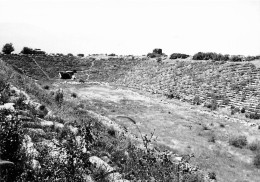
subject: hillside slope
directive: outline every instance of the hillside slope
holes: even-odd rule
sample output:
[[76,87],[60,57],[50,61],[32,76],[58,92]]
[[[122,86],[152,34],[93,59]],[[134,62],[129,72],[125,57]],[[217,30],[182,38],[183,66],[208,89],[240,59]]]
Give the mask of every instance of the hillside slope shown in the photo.
[[19,72],[24,74],[34,79],[41,80],[48,79],[48,78],[44,72],[46,72],[47,73],[49,77],[53,79],[58,78],[58,72],[60,71],[75,70],[87,69],[90,65],[91,64],[89,61],[85,60],[84,61],[76,57],[71,56],[59,56],[37,55],[13,55],[15,54],[8,55],[0,54],[0,58],[4,61],[6,62]]
[[241,111],[246,113],[248,117],[259,119],[260,113],[260,107],[259,103],[260,93],[260,68],[256,68],[252,63],[240,63],[201,61],[193,62],[195,61],[177,61],[171,64],[166,63],[162,64],[145,62],[139,64],[126,73],[124,77],[116,81],[117,84],[121,84],[154,93],[159,93],[167,95],[170,98],[175,98],[195,104],[203,104],[206,106],[213,108],[213,104],[219,107],[229,107],[236,108],[239,113]]
[[68,99],[69,95],[59,89],[51,91],[42,88],[30,78],[17,72],[7,64],[0,60],[0,160],[0,181],[74,181],[99,182],[156,181],[188,181],[191,179],[196,179],[202,181],[210,181],[208,175],[204,175],[202,171],[197,168],[194,169],[187,160],[175,160],[178,156],[153,148],[147,137],[143,137],[137,140],[108,118],[88,110],[86,105],[73,102]]

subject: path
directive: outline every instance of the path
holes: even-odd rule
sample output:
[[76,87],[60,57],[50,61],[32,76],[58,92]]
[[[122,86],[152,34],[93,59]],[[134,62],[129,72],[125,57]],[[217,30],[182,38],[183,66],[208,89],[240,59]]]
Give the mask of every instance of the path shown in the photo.
[[31,59],[35,62],[35,63],[37,66],[43,73],[48,79],[48,80],[52,80],[51,79],[48,74],[44,71],[34,58]]

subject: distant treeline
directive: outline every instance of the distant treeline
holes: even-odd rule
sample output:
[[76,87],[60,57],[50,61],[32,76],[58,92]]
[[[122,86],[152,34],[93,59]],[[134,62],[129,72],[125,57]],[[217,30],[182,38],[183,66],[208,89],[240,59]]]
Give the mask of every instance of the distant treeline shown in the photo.
[[24,47],[21,52],[23,54],[32,54],[37,55],[35,54],[40,55],[47,54],[45,52],[39,49],[33,49],[28,47]]
[[256,59],[260,59],[260,55],[256,56],[249,56],[235,55],[230,55],[226,54],[224,55],[212,52],[202,53],[204,52],[199,52],[195,54],[192,59],[195,60],[206,60],[223,61],[230,61],[234,62],[245,61],[251,61]]

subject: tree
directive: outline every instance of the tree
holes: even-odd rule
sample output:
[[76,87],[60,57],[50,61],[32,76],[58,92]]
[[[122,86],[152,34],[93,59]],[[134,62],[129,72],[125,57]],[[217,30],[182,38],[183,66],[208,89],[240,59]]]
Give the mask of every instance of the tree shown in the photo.
[[28,47],[24,47],[21,52],[23,54],[33,54],[33,49],[32,49]]
[[2,51],[4,54],[11,54],[12,51],[13,53],[14,49],[14,48],[12,43],[7,43],[3,46]]
[[84,57],[84,54],[77,54],[78,57]]

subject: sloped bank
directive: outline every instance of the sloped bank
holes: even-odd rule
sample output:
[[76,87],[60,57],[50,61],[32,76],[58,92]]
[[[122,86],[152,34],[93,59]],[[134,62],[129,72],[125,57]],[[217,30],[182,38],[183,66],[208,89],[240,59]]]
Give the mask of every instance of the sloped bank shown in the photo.
[[[3,109],[0,110],[1,117],[1,150],[0,157],[2,160],[12,162],[14,165],[9,168],[1,168],[1,180],[8,181],[106,181],[165,181],[169,180],[186,181],[194,178],[203,180],[204,176],[198,171],[192,171],[185,165],[189,163],[183,161],[175,163],[171,161],[168,155],[156,151],[152,148],[141,149],[136,147],[132,141],[123,133],[119,126],[115,125],[108,119],[99,115],[84,110],[84,108],[72,104],[63,100],[62,92],[58,91],[54,93],[46,92],[30,80],[14,72],[5,65],[1,63],[4,68],[13,73],[11,75],[1,72],[1,78],[7,78],[2,80],[1,85],[3,89],[1,91],[1,105]],[[16,84],[30,93],[24,94],[14,87],[10,87],[9,81],[16,86]],[[109,123],[114,127],[104,127]]]

